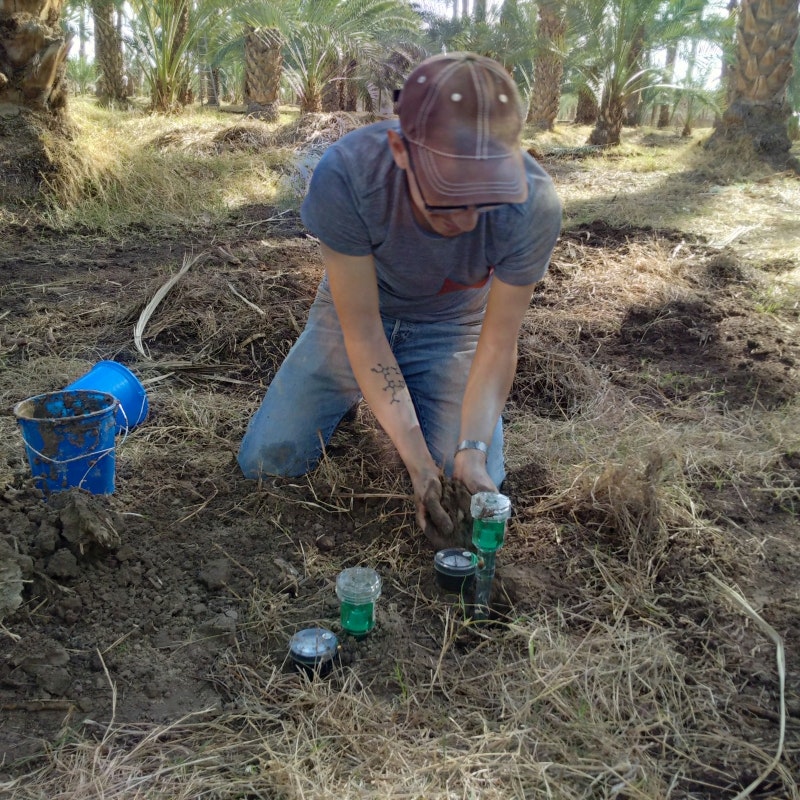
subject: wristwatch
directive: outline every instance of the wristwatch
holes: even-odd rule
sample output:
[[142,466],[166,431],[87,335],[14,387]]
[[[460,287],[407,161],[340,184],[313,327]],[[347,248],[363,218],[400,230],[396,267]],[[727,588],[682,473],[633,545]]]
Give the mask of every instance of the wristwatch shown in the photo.
[[476,440],[469,440],[467,439],[460,442],[457,447],[455,452],[456,454],[464,450],[471,449],[478,450],[488,457],[488,445],[482,441]]

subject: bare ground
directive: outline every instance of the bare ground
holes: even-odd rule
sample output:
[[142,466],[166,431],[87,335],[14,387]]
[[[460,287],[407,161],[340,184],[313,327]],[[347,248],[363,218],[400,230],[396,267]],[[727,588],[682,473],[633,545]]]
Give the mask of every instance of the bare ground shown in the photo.
[[[345,566],[369,563],[385,578],[376,631],[361,642],[342,637],[341,669],[327,680],[341,682],[350,671],[379,698],[394,698],[434,673],[447,675],[453,695],[470,659],[479,662],[492,642],[459,634],[452,649],[441,649],[442,620],[459,618],[459,606],[433,583],[432,553],[415,527],[407,484],[391,449],[364,409],[336,433],[324,463],[305,479],[256,483],[241,478],[234,457],[247,420],[304,321],[321,269],[316,245],[292,216],[261,207],[242,210],[225,228],[155,242],[146,232],[109,242],[78,230],[64,237],[40,228],[8,230],[0,243],[0,426],[0,541],[5,563],[20,567],[22,605],[5,616],[0,633],[0,766],[18,797],[36,797],[35,782],[18,781],[72,732],[100,739],[111,723],[124,727],[170,725],[188,715],[206,725],[241,712],[254,687],[274,673],[299,681],[286,657],[289,637],[298,628],[321,624],[338,632],[334,577]],[[699,539],[677,525],[659,545],[630,540],[613,493],[627,494],[623,507],[643,534],[665,453],[609,454],[609,466],[586,492],[523,442],[525,417],[569,421],[610,391],[651,419],[682,420],[702,427],[703,414],[790,408],[799,386],[798,306],[765,313],[754,300],[765,266],[747,262],[734,251],[668,230],[614,229],[598,223],[563,233],[550,272],[534,299],[522,340],[519,373],[509,406],[509,493],[515,511],[500,564],[508,592],[497,608],[498,625],[559,607],[592,629],[593,620],[618,615],[667,627],[685,661],[681,681],[692,683],[692,664],[715,660],[726,679],[706,689],[725,705],[726,735],[770,754],[776,750],[779,696],[774,649],[754,624],[725,603],[710,604],[696,591],[705,570],[740,588],[786,644],[787,737],[781,769],[773,771],[754,796],[796,797],[800,760],[800,552],[797,548],[800,464],[798,451],[764,454],[770,468],[758,476],[695,474],[690,484],[698,514],[718,535]],[[11,409],[18,400],[68,384],[102,357],[127,363],[149,387],[150,417],[118,444],[116,492],[107,498],[72,491],[44,499],[34,491]],[[675,770],[674,797],[725,797],[752,780],[765,761],[712,752]],[[132,328],[143,308],[187,253],[201,256],[153,315],[145,332],[146,359],[133,346]],[[653,293],[601,277],[634,262],[630,278],[663,270],[675,276],[676,291]],[[610,565],[648,577],[638,597],[634,578],[619,588],[621,606],[604,608]],[[680,745],[654,728],[641,734],[670,764],[680,763]],[[597,786],[586,797],[612,796],[612,789]],[[437,703],[456,702],[442,686]]]

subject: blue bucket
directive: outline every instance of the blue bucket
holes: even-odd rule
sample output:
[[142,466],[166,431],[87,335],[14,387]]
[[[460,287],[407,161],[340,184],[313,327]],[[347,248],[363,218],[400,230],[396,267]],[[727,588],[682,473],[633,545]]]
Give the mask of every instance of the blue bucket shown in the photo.
[[135,375],[125,366],[115,361],[105,360],[97,363],[89,372],[67,386],[65,390],[93,390],[111,394],[120,401],[116,416],[117,433],[125,433],[143,422],[147,416],[149,408],[148,399],[144,387]]
[[115,416],[120,402],[110,394],[97,391],[65,390],[36,396],[20,402],[14,406],[13,412],[21,429],[30,466],[38,487],[45,493],[59,492],[75,487],[84,489],[93,494],[110,494],[114,492],[115,472]]

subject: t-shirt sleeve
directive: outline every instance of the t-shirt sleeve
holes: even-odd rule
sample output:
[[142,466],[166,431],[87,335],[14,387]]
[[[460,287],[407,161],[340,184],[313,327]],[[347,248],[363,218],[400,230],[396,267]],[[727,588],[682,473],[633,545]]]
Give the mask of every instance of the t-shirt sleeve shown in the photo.
[[361,256],[370,254],[372,250],[367,227],[359,212],[352,179],[345,157],[339,147],[331,146],[325,152],[314,170],[307,195],[301,207],[301,218],[308,230],[327,246],[336,251],[348,255]]
[[505,235],[498,237],[503,246],[495,262],[495,273],[500,280],[511,285],[525,285],[541,280],[546,273],[552,253],[561,230],[562,220],[562,207],[551,180],[546,176],[539,176],[532,181],[533,200],[520,218],[513,219]]

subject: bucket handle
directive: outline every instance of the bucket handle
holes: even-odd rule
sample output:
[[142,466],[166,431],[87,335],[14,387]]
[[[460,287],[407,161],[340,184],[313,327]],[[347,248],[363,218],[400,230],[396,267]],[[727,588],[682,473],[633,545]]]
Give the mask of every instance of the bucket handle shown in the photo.
[[[85,459],[94,459],[79,482],[78,488],[82,487],[83,482],[86,480],[91,470],[95,468],[101,459],[110,454],[115,452],[116,445],[102,450],[98,450],[87,454],[81,454],[75,457],[61,460],[52,458],[40,452],[25,440],[24,446],[39,458],[48,463],[58,465],[68,464],[77,461]],[[123,407],[119,403],[119,408],[125,420],[125,426],[122,440],[119,444],[123,444],[129,432],[128,419]]]
[[95,468],[101,459],[114,452],[115,447],[113,447],[84,454],[71,458],[62,460],[50,458],[37,450],[26,441],[24,441],[25,447],[37,456],[46,462],[58,465],[66,464],[85,459],[89,459],[96,457],[90,465],[79,482],[78,488],[81,488],[83,483],[87,478],[91,470]]
[[[72,458],[61,460],[51,458],[42,453],[25,441],[24,442],[25,447],[45,462],[58,465],[71,463],[80,460],[96,457],[84,474],[79,483],[79,489],[88,476],[90,471],[95,468],[100,460],[116,450],[116,444],[110,448],[76,456]],[[119,404],[119,409],[125,421],[120,446],[124,444],[130,431],[127,414],[121,404]]]
[[[120,443],[120,447],[124,444],[130,431],[130,427],[128,418],[123,406],[119,403],[118,408],[122,415],[125,423],[122,434],[122,439]],[[142,403],[142,408],[144,407],[144,403]],[[140,411],[141,414],[141,408]]]

